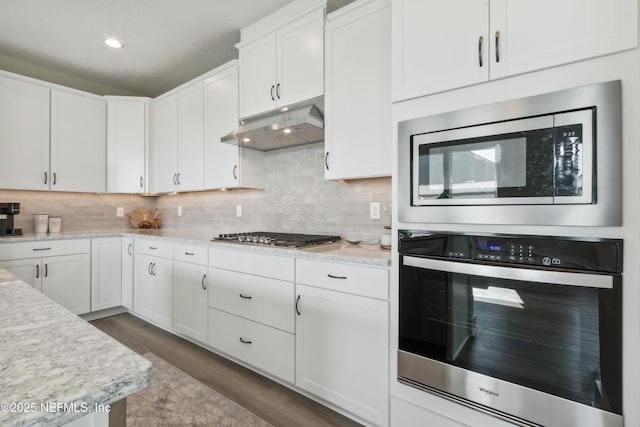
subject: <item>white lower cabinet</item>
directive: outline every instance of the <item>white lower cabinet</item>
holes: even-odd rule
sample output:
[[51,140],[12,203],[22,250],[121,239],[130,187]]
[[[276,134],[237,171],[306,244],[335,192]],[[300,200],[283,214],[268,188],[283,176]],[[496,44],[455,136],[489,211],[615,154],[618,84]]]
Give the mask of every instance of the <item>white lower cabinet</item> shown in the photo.
[[128,309],[133,309],[134,274],[134,242],[132,238],[128,237],[122,237],[122,277],[121,281],[122,285],[122,306]]
[[0,245],[0,266],[40,291],[64,307],[76,314],[90,313],[91,271],[90,240],[86,239],[69,240],[37,241],[10,243]]
[[[296,385],[301,388],[375,425],[384,426],[388,425],[389,389],[389,301],[355,294],[368,285],[375,289],[388,284],[388,270],[298,259],[296,273]],[[380,271],[382,283],[361,283],[353,279],[353,275],[366,274],[367,270]],[[328,289],[323,283],[327,280],[342,284],[342,291]],[[310,276],[307,271],[312,266],[316,268],[312,271],[326,270],[322,276]],[[310,285],[299,283],[309,277]]]
[[207,266],[184,262],[174,261],[174,330],[202,343],[207,343]]
[[134,313],[146,318],[162,326],[169,328],[173,328],[173,260],[149,255],[139,252],[136,243],[135,272],[134,301]]
[[122,304],[122,237],[92,238],[91,263],[91,311],[101,310],[116,307]]
[[295,335],[241,317],[218,310],[209,308],[209,344],[213,347],[261,370],[291,383],[294,383],[294,361]]
[[209,252],[209,276],[210,280],[209,299],[209,345],[237,359],[290,383],[295,382],[294,287],[294,258],[212,248]]

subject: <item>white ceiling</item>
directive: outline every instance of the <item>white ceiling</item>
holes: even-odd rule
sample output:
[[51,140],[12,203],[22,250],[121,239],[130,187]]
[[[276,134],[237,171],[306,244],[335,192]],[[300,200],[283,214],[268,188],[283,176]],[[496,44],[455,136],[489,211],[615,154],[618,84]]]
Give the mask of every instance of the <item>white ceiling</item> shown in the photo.
[[[240,39],[240,29],[256,21],[293,0],[0,0],[0,69],[15,70],[3,65],[15,60],[22,64],[32,64],[43,69],[97,83],[105,87],[117,88],[127,93],[154,97],[218,66],[238,56],[234,46]],[[125,48],[118,50],[110,49],[103,43],[106,37],[115,37],[123,42]]]

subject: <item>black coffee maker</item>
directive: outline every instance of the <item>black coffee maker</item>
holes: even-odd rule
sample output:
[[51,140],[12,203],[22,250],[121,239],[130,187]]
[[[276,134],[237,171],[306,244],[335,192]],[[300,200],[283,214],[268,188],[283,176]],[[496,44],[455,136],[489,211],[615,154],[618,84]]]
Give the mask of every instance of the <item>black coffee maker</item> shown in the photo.
[[0,203],[0,237],[5,236],[9,236],[22,235],[22,229],[14,228],[14,215],[19,214],[20,212],[20,203]]

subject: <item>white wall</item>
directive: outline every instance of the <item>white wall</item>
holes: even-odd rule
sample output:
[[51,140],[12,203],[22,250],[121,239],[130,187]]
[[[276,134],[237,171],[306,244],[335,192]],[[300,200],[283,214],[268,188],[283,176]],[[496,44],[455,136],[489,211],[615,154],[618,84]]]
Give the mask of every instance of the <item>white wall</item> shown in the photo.
[[[394,156],[397,149],[397,122],[405,120],[506,100],[545,93],[568,88],[618,79],[622,80],[623,130],[623,225],[619,227],[586,227],[582,228],[537,226],[489,226],[430,224],[399,224],[394,220],[394,230],[402,228],[461,231],[468,230],[494,232],[556,235],[608,237],[624,239],[623,320],[623,408],[626,426],[640,426],[640,406],[638,400],[640,388],[640,263],[638,258],[640,247],[640,48],[631,51],[478,85],[394,104],[393,110]],[[397,332],[398,256],[395,248],[393,258],[392,283],[391,390],[392,394],[466,424],[476,426],[485,425],[489,426],[502,425],[498,420],[453,403],[402,385],[397,382]],[[397,220],[398,194],[394,191],[392,202],[393,209],[392,216]],[[397,159],[394,159],[394,177],[397,176]]]

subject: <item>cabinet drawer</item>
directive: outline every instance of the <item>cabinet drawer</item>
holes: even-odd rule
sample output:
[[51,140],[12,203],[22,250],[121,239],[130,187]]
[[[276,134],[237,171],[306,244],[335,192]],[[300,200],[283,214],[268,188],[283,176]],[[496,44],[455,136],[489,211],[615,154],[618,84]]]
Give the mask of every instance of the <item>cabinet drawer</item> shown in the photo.
[[297,258],[296,263],[296,283],[304,284],[357,295],[387,300],[389,296],[389,270],[385,268],[378,268],[347,264],[328,262]]
[[211,308],[209,308],[209,344],[213,347],[238,359],[291,383],[294,383],[294,350],[295,344],[294,335]]
[[210,248],[209,253],[209,266],[229,270],[294,282],[294,258],[292,257],[263,254],[214,248]]
[[20,259],[77,254],[90,252],[91,245],[89,239],[72,239],[70,240],[47,240],[11,243],[4,243],[0,244],[0,260]]
[[221,269],[209,268],[209,277],[210,288],[209,297],[209,306],[270,326],[289,332],[294,333],[294,283],[275,279],[260,277]]
[[143,254],[161,257],[166,258],[173,259],[173,243],[165,240],[157,239],[135,239],[135,248],[136,254]]
[[203,265],[207,265],[208,259],[208,247],[204,246],[200,246],[180,244],[174,244],[174,260]]

